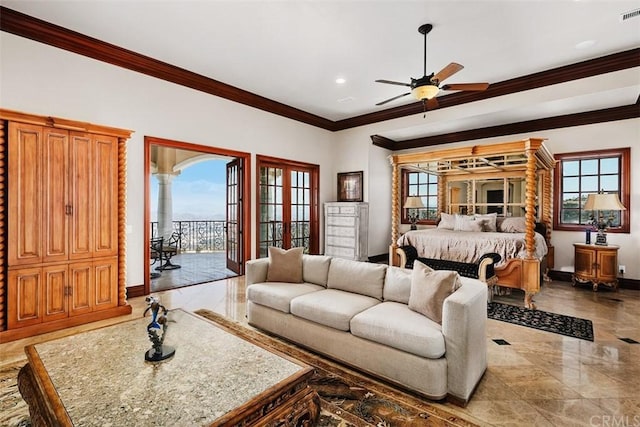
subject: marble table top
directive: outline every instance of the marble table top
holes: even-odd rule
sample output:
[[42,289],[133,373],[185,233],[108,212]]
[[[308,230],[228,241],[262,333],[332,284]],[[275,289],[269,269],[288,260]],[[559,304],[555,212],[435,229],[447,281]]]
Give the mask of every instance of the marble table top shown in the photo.
[[164,343],[177,349],[175,356],[170,360],[157,364],[145,361],[144,354],[152,346],[146,334],[147,317],[35,345],[36,350],[46,369],[74,425],[88,426],[207,425],[277,383],[304,369],[304,366],[279,356],[216,327],[213,323],[181,310],[175,310],[168,313],[170,321]]

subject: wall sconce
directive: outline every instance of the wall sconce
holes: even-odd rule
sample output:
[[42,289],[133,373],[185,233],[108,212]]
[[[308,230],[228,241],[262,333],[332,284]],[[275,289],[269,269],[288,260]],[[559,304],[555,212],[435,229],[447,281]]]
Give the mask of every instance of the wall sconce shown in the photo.
[[[407,197],[403,206],[404,209],[407,209],[407,215],[411,223],[411,230],[417,230],[417,226],[416,224],[419,218],[419,210],[425,207],[422,202],[421,197],[411,196],[412,197]],[[409,209],[415,209],[415,211],[412,215],[409,211]]]
[[[621,211],[627,209],[622,204],[616,194],[607,194],[602,192],[595,194],[589,194],[584,206],[584,210],[593,211],[596,213],[591,215],[591,219],[590,223],[595,226],[597,230],[596,245],[607,245],[606,234],[606,229],[611,226],[613,219],[613,211]],[[603,211],[609,211],[609,216],[605,221]]]

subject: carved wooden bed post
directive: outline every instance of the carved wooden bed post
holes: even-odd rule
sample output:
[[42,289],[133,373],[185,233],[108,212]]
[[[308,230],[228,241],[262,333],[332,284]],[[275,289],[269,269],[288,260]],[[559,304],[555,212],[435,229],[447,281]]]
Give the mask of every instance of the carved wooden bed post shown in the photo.
[[396,253],[399,230],[400,214],[400,197],[398,189],[399,185],[399,167],[396,161],[396,156],[390,156],[390,160],[392,167],[391,217],[391,243],[389,247],[389,266],[400,266],[398,256]]
[[526,225],[525,240],[525,247],[526,253],[523,265],[523,276],[525,296],[524,303],[526,308],[535,309],[532,299],[534,294],[538,292],[540,285],[540,262],[535,256],[535,239],[534,235],[536,202],[536,163],[535,150],[531,147],[529,142],[525,152],[527,159],[526,170],[525,174],[526,180],[525,203],[525,221]]

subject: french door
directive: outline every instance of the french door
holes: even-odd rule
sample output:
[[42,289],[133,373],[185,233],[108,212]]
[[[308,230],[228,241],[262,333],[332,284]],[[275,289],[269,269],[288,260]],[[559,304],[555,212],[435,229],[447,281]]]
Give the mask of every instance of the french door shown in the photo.
[[243,210],[242,206],[244,195],[242,182],[243,172],[242,159],[238,158],[226,164],[226,183],[227,187],[226,196],[226,267],[237,274],[242,274],[243,234]]
[[257,257],[268,257],[268,246],[274,246],[286,249],[294,247],[303,247],[305,253],[317,254],[319,249],[318,192],[318,184],[319,166],[315,165],[261,156],[257,156],[258,185],[257,198],[258,214]]

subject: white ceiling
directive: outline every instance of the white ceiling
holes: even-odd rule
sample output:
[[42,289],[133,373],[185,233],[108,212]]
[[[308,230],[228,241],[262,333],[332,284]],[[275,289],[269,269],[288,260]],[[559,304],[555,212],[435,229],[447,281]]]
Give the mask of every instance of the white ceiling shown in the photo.
[[[423,76],[423,39],[416,29],[426,22],[435,26],[427,38],[427,74],[455,61],[466,67],[445,83],[484,82],[493,83],[634,48],[640,47],[640,16],[621,23],[620,14],[640,7],[640,1],[553,0],[545,1],[467,1],[445,0],[409,1],[220,1],[136,0],[32,1],[0,0],[4,6],[206,76],[331,120],[338,120],[414,102],[410,96],[379,107],[375,103],[407,91],[402,87],[375,83],[376,78],[403,81]],[[455,120],[430,121],[429,134],[474,126],[485,126],[635,103],[640,93],[640,72],[636,68],[601,76],[490,99],[452,108],[460,111]],[[402,138],[427,134],[419,128],[400,130],[388,137]],[[580,49],[575,46],[591,39],[593,45]],[[342,86],[334,82],[339,76],[347,80]]]

